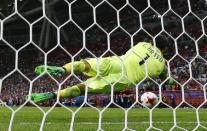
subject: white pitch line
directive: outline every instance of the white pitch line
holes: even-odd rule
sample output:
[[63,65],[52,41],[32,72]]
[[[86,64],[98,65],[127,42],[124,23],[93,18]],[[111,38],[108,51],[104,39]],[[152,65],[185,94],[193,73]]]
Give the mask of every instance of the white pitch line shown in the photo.
[[[124,122],[102,122],[102,125],[113,125],[124,124]],[[76,122],[73,124],[77,124],[90,125],[96,125],[99,123],[95,122]],[[174,124],[174,122],[166,121],[162,121],[158,122],[152,122],[155,124]],[[128,122],[128,124],[148,124],[151,122],[147,121],[142,121],[144,122]],[[35,123],[29,122],[21,122],[20,125],[27,125],[31,124],[40,125],[40,123],[34,122]],[[198,122],[189,121],[187,122],[177,122],[177,124],[194,124]],[[56,123],[46,122],[45,124],[47,125],[56,124],[58,123]],[[202,121],[199,123],[205,124],[203,123],[207,124],[207,121],[203,121],[202,123]],[[65,123],[57,122],[59,123],[67,125],[69,125],[69,123]]]

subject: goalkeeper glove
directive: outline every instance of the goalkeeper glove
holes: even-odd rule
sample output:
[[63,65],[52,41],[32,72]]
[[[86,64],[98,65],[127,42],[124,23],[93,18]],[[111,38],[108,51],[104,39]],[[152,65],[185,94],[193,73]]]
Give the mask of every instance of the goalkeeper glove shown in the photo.
[[[64,75],[66,71],[65,70],[63,67],[50,66],[46,66],[47,70],[48,73],[53,76],[60,76]],[[45,66],[43,65],[39,66],[38,65],[35,69],[35,72],[38,74],[40,74],[44,72],[45,70]]]

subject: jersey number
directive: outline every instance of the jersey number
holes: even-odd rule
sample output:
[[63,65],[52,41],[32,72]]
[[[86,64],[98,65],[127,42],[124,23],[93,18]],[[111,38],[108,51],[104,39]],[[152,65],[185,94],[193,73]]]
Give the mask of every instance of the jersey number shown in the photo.
[[145,62],[149,57],[150,57],[147,53],[145,58],[144,56],[144,60],[143,58],[139,63],[139,65],[143,65]]

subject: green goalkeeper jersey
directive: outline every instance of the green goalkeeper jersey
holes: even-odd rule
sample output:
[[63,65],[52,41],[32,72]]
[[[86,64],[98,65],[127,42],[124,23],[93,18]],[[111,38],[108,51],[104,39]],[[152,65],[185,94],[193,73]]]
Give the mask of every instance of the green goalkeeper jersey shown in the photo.
[[[122,58],[123,60],[126,72],[126,77],[127,75],[128,79],[136,83],[142,80],[146,75],[146,73],[148,73],[148,76],[153,77],[157,77],[161,74],[165,67],[165,62],[163,58],[163,56],[161,52],[158,48],[154,49],[154,47],[149,43],[144,42],[140,42],[128,51],[126,53]],[[147,69],[147,72],[146,71]]]
[[97,74],[97,69],[101,76],[106,76],[112,74],[116,74],[125,75],[126,78],[131,81],[135,83],[137,83],[143,79],[146,75],[146,68],[147,70],[148,76],[153,77],[157,77],[161,74],[165,67],[165,63],[162,54],[158,48],[155,50],[153,46],[149,43],[144,42],[140,42],[132,48],[125,53],[127,54],[120,56],[116,56],[101,58],[97,59],[93,58],[85,59],[91,66],[91,69],[83,73],[89,76],[96,76]]

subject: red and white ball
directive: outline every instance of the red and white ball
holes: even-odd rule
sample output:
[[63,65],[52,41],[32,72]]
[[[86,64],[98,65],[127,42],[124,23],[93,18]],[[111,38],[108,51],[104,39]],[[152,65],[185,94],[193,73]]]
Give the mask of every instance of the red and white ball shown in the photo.
[[141,101],[142,105],[143,105],[150,108],[157,104],[158,103],[158,99],[157,95],[151,92],[145,92],[145,93],[141,95]]

